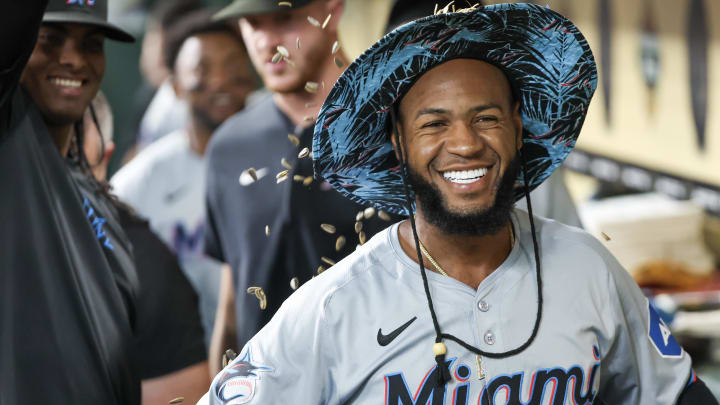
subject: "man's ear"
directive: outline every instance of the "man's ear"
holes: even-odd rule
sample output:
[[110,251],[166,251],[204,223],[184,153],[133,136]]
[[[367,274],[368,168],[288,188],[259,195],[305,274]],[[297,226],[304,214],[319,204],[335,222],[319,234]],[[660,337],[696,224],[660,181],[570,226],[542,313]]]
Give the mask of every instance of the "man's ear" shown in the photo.
[[[402,161],[401,157],[400,148],[398,142],[402,141],[399,138],[400,135],[395,132],[395,128],[392,128],[390,133],[391,141],[397,161],[400,162]],[[398,122],[397,127],[399,130],[400,124]]]
[[513,120],[515,125],[516,131],[516,150],[521,150],[523,146],[523,126],[522,119],[520,111],[520,102],[516,100],[513,110]]
[[109,163],[110,160],[114,152],[116,147],[113,141],[111,141],[107,143],[106,142],[105,147],[103,159],[103,163],[105,164]]
[[327,2],[326,5],[327,12],[332,15],[331,19],[328,24],[329,25],[325,28],[331,32],[337,33],[340,19],[344,11],[345,0],[324,0]]

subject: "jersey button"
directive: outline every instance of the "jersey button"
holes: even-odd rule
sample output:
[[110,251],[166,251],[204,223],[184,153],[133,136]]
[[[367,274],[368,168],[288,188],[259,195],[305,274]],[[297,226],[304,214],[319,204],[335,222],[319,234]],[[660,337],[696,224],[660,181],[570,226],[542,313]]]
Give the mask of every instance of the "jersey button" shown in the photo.
[[489,310],[490,306],[486,301],[482,300],[481,299],[478,303],[478,307],[480,311],[485,312],[486,312]]
[[496,339],[494,334],[490,331],[488,331],[484,336],[485,343],[489,345],[493,345],[495,343]]

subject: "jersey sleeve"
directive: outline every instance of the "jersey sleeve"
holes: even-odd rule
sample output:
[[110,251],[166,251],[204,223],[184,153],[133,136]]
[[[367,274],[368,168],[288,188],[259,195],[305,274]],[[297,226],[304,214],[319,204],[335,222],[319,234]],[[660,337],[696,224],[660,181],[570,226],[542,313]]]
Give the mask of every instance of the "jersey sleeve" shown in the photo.
[[663,404],[674,405],[687,385],[692,373],[690,358],[670,332],[669,328],[658,315],[629,274],[608,253],[606,259],[609,268],[608,313],[613,317],[614,335],[606,353],[600,355],[603,359],[601,372],[602,380],[599,396],[605,403],[618,404]]
[[146,190],[151,187],[148,183],[149,176],[147,176],[152,169],[146,162],[142,162],[137,157],[124,166],[111,178],[110,183],[112,187],[112,192],[122,201],[134,208],[140,214],[144,216],[142,209],[145,205],[143,199],[147,195]]
[[332,356],[334,348],[327,335],[323,305],[313,305],[319,300],[309,297],[306,301],[302,287],[287,300],[269,323],[248,342],[236,359],[215,377],[209,392],[210,405],[251,404],[283,404],[288,403],[312,405],[328,403],[328,399],[334,391],[328,365],[328,356]]

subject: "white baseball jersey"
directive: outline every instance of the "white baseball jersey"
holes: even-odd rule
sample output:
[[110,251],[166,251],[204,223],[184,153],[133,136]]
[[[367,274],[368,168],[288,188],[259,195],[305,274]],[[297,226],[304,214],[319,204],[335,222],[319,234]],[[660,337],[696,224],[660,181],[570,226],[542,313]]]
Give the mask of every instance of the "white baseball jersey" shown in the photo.
[[120,199],[134,208],[140,216],[148,219],[151,228],[176,254],[184,272],[199,296],[199,307],[205,332],[205,341],[209,343],[217,306],[221,269],[221,264],[204,254],[206,160],[191,149],[187,133],[181,130],[169,134],[158,140],[143,150],[132,160],[115,174],[111,180],[113,191]]
[[[691,359],[672,336],[629,275],[597,240],[583,231],[537,217],[535,223],[541,252],[544,303],[538,336],[521,354],[502,359],[479,357],[451,341],[445,341],[448,348],[446,360],[453,379],[443,386],[436,386],[436,363],[432,351],[435,336],[418,265],[405,254],[398,241],[397,223],[376,236],[350,256],[300,288],[284,304],[272,320],[244,348],[238,357],[215,378],[207,396],[210,404],[380,404],[391,405],[544,404],[675,404],[681,392],[692,379]],[[502,352],[516,348],[529,339],[538,309],[534,254],[527,213],[516,209],[512,217],[517,241],[505,261],[475,289],[450,278],[428,270],[429,285],[442,331],[452,334],[487,352]]]

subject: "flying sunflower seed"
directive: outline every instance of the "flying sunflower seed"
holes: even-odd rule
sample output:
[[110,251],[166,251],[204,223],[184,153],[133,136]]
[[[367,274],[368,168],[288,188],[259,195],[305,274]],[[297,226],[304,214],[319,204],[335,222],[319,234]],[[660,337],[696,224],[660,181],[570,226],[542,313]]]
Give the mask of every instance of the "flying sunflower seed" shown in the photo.
[[344,66],[344,62],[340,59],[338,57],[334,57],[334,61],[335,63],[338,68],[342,68]]
[[317,270],[317,271],[318,276],[320,274],[326,270],[324,266],[320,265]]
[[293,277],[290,282],[290,286],[293,291],[298,289],[299,287],[299,281],[297,277]]
[[287,169],[292,169],[292,165],[286,160],[288,159],[282,158],[281,161],[281,165]]
[[323,256],[322,258],[321,256],[321,261],[322,261],[329,265],[330,266],[332,266],[336,264],[336,262],[331,259],[327,257]]
[[325,29],[327,25],[331,19],[332,14],[329,14],[324,21],[321,27],[323,29]]
[[356,221],[361,221],[364,217],[364,211],[359,211],[355,218]]
[[610,241],[611,239],[606,233],[602,232],[601,233],[601,234],[604,240],[606,241]]
[[275,64],[279,62],[283,59],[283,55],[279,52],[278,52],[274,54],[271,60],[272,63]]
[[312,17],[308,16],[307,19],[312,25],[316,27],[320,27],[321,25],[318,20],[317,20]]
[[299,182],[303,182],[305,178],[304,176],[300,175],[294,175],[293,178],[294,181]]
[[336,40],[333,44],[331,53],[334,54],[336,54],[339,49],[339,42],[337,41]]
[[270,227],[271,226],[267,225],[265,227],[265,232],[266,236],[269,236],[270,234]]
[[294,62],[289,58],[287,57],[283,57],[283,59],[289,66],[294,67],[296,66]]
[[247,169],[247,173],[250,175],[254,182],[258,180],[257,173],[255,168],[252,167]]
[[288,177],[287,176],[289,171],[287,170],[285,170],[280,172],[276,175],[276,179],[280,179]]
[[305,90],[310,93],[314,93],[318,91],[319,85],[317,82],[308,81],[305,85]]
[[311,176],[307,176],[303,181],[303,185],[305,186],[309,186],[313,181],[315,179]]
[[178,397],[169,401],[168,404],[176,404],[184,402],[185,397]]
[[378,213],[378,217],[383,220],[386,221],[391,221],[391,218],[389,214],[384,211],[380,210]]
[[229,361],[226,355],[224,353],[222,356],[222,367],[223,369],[226,368],[229,362]]
[[315,118],[312,116],[306,116],[302,119],[307,122],[314,121]]
[[359,221],[355,223],[354,228],[356,233],[360,233],[362,231],[363,227],[363,223]]
[[288,134],[288,138],[295,146],[299,146],[300,142],[299,138],[296,135],[292,134]]
[[300,49],[300,37],[296,37],[296,48],[299,49]]
[[346,238],[342,235],[338,237],[336,241],[335,248],[336,251],[339,251],[345,246],[346,242]]
[[322,223],[320,226],[322,230],[330,234],[334,234],[336,231],[336,227],[330,224]]
[[364,244],[366,241],[366,236],[364,232],[361,232],[358,234],[359,238],[360,245]]
[[369,219],[375,214],[375,210],[373,207],[369,207],[364,210],[364,217],[365,219]]
[[299,152],[298,157],[299,158],[304,158],[308,156],[310,152],[308,148],[306,147]]
[[278,52],[283,56],[281,57],[288,58],[289,56],[289,52],[286,47],[282,46],[283,45],[278,45],[276,48]]
[[259,301],[259,305],[262,310],[266,309],[267,305],[267,301],[265,293],[261,287],[250,287],[247,289],[247,293],[252,294],[254,294]]
[[279,3],[278,1],[278,6],[283,6],[292,7],[292,3],[288,1],[280,1]]
[[309,108],[317,106],[317,104],[312,102],[308,103],[305,103],[305,108]]
[[325,82],[323,81],[321,81],[321,85],[322,89],[325,89]]
[[228,358],[229,362],[231,362],[239,355],[231,349],[230,348],[225,351],[224,355]]

